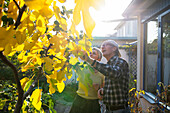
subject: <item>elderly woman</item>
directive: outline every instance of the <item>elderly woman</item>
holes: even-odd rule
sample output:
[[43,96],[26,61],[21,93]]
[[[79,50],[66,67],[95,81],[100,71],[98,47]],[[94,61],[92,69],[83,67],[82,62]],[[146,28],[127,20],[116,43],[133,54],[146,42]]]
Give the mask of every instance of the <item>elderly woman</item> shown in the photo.
[[[85,84],[84,82],[88,82],[87,81],[87,79],[80,79],[79,82],[79,86],[77,92],[77,96],[76,96],[71,108],[70,113],[101,113],[100,110],[100,106],[99,104],[97,90],[101,87],[102,87],[104,79],[104,76],[96,70],[95,69],[92,73],[88,68],[84,68],[82,73],[86,73],[85,74],[86,77],[90,75],[89,79],[88,80],[92,80],[92,85],[89,84],[87,89],[87,87],[84,88],[80,86],[83,84]],[[94,47],[93,49],[92,47],[92,52],[90,53],[90,57],[95,60],[100,61],[102,58],[102,54],[100,50],[100,49]],[[79,75],[80,77],[83,76],[81,73]],[[88,90],[88,94],[87,94],[85,90]],[[85,86],[87,85],[83,85]]]

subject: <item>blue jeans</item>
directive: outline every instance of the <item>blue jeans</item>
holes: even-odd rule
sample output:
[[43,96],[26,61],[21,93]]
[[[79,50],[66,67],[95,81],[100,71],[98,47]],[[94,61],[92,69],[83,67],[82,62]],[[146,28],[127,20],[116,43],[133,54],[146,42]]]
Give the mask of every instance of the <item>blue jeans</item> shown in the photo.
[[107,109],[106,108],[105,113],[130,113],[130,110],[128,106],[126,109],[122,109],[111,111],[110,111]]

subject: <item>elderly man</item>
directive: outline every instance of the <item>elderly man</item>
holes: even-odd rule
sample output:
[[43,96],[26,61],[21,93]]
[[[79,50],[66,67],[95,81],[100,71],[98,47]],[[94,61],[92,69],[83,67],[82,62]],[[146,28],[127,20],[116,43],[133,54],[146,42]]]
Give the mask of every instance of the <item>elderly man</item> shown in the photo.
[[120,58],[120,52],[119,54],[118,44],[113,40],[107,40],[102,43],[101,48],[103,55],[107,60],[108,61],[107,64],[104,64],[92,59],[85,53],[82,59],[89,63],[90,65],[100,72],[105,76],[105,84],[104,88],[99,90],[99,97],[103,97],[103,101],[106,106],[106,110],[105,113],[127,113],[129,112],[128,105],[128,93],[129,75],[129,69],[128,64],[124,59]]

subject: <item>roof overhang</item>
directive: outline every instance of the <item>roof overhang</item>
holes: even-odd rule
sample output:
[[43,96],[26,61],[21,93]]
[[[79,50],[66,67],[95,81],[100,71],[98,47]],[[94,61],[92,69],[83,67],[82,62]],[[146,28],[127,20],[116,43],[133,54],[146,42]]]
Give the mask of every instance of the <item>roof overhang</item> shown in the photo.
[[133,0],[125,10],[122,15],[123,16],[127,18],[130,17],[135,17],[142,13],[144,11],[155,2],[158,0]]
[[93,37],[93,40],[137,40],[137,37]]

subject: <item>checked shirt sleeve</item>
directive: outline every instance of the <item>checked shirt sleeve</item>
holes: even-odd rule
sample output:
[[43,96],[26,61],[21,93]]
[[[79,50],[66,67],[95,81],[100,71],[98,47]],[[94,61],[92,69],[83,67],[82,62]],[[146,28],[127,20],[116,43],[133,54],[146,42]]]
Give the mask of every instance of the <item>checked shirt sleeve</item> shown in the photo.
[[126,74],[129,70],[128,69],[128,65],[126,61],[122,59],[117,57],[117,58],[114,59],[113,57],[107,64],[99,63],[100,62],[96,62],[96,66],[94,68],[98,70],[100,72],[106,76],[110,77],[111,78],[119,78],[122,74],[123,76],[125,72]]

